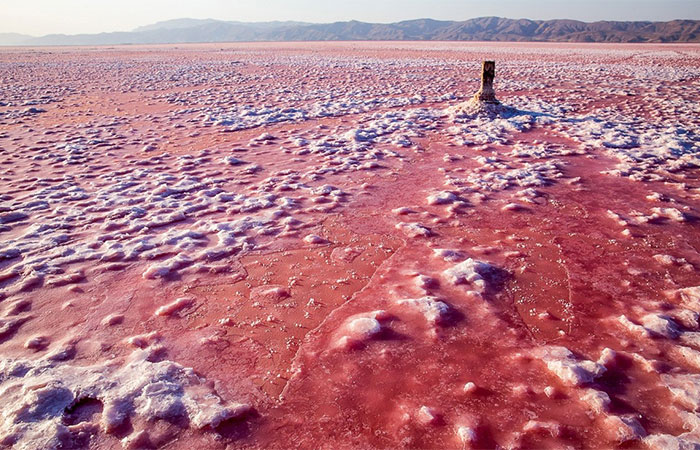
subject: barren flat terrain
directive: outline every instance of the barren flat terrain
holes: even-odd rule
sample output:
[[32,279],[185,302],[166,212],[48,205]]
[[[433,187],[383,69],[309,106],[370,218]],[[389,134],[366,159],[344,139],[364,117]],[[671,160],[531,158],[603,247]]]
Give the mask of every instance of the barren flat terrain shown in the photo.
[[[15,448],[330,448],[697,448],[700,444],[700,199],[700,47],[696,45],[612,45],[353,42],[4,49],[0,56],[0,445]],[[488,110],[463,107],[478,89],[482,60],[496,60],[496,94],[503,105]]]

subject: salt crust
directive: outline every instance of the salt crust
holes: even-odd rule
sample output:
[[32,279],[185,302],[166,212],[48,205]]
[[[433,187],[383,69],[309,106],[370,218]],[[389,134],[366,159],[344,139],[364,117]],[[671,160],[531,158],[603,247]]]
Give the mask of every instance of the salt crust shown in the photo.
[[104,406],[99,423],[95,423],[95,432],[99,429],[108,433],[114,432],[129,418],[138,418],[145,421],[186,419],[193,428],[214,428],[223,421],[243,415],[252,408],[246,404],[225,402],[207,383],[192,370],[171,361],[155,361],[154,356],[158,349],[138,349],[133,352],[123,364],[116,362],[91,366],[77,366],[50,360],[4,359],[0,361],[0,395],[4,403],[0,425],[0,442],[16,449],[56,448],[68,446],[84,428],[65,425],[65,417],[73,406],[86,399],[93,399],[101,402]]
[[533,350],[533,356],[543,361],[551,372],[567,385],[580,386],[593,381],[600,376],[606,371],[606,367],[589,360],[580,360],[567,348],[559,346],[544,346]]

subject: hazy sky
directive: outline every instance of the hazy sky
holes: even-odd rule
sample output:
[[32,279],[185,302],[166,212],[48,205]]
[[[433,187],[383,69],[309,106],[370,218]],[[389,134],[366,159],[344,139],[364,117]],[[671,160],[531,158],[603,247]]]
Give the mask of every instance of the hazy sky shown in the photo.
[[570,18],[587,21],[604,20],[669,20],[679,18],[700,19],[700,0],[0,0],[0,33],[13,32],[36,35],[55,33],[73,34],[131,30],[135,27],[173,18],[209,18],[244,21],[290,20],[314,22],[329,22],[355,19],[363,21],[386,22],[428,17],[445,20],[462,20],[483,16],[541,19]]

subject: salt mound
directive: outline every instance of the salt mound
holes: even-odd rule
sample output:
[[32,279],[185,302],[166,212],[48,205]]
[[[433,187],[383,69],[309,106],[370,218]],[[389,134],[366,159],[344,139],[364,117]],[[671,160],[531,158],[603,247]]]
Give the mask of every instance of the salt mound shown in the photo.
[[155,312],[155,316],[170,316],[174,315],[178,312],[190,306],[195,302],[195,298],[183,297],[184,298],[179,298],[172,302],[168,304],[162,306],[158,308]]
[[488,263],[469,258],[464,261],[444,271],[443,274],[448,281],[454,285],[469,284],[474,287],[477,292],[482,293],[486,290],[486,279],[498,272],[496,267]]
[[590,360],[580,360],[575,357],[573,353],[566,348],[561,346],[544,346],[533,351],[533,355],[544,362],[549,370],[565,383],[571,385],[577,386],[591,382],[605,372],[606,368]]
[[340,328],[334,347],[346,350],[363,347],[365,343],[378,335],[383,331],[382,322],[389,318],[388,314],[384,311],[379,310],[374,312],[359,314],[349,317]]
[[635,417],[629,416],[622,416],[610,415],[603,420],[607,432],[616,442],[621,443],[638,440],[645,437],[647,433],[643,427]]
[[452,308],[444,302],[433,296],[426,296],[416,299],[405,299],[397,301],[397,304],[409,307],[421,313],[431,325],[443,325],[449,320],[450,316],[453,312]]
[[[216,427],[223,421],[243,415],[251,409],[250,405],[236,403],[227,405],[191,368],[186,368],[172,361],[151,362],[152,351],[136,349],[123,366],[115,363],[82,367],[56,363],[48,360],[0,359],[0,395],[4,404],[0,425],[0,444],[12,446],[17,450],[43,448],[71,448],[86,430],[94,432],[101,430],[108,433],[114,432],[130,418],[134,416],[146,421],[186,419],[196,428]],[[95,400],[104,404],[100,423],[85,423],[69,426],[65,425],[68,412],[82,401]]]
[[427,198],[427,203],[430,205],[442,205],[449,204],[453,203],[458,200],[458,196],[452,192],[446,191],[441,191],[430,195]]
[[433,249],[433,257],[440,258],[446,261],[451,262],[456,262],[464,259],[464,255],[460,251],[449,249],[441,248]]
[[655,434],[647,436],[643,441],[650,450],[691,450],[700,447],[700,440],[697,435],[690,433],[684,433],[679,436],[674,436],[667,434]]
[[406,223],[402,222],[395,225],[396,229],[401,231],[407,236],[411,238],[424,237],[429,237],[433,235],[433,232],[428,228],[418,223],[414,222],[410,223]]
[[683,406],[695,410],[700,409],[700,375],[694,374],[666,374],[661,376],[663,382],[671,393],[674,399]]
[[497,104],[478,101],[473,98],[472,99],[446,109],[447,114],[454,118],[461,119],[465,119],[479,117],[495,118],[500,117],[507,118],[519,114],[519,110],[515,108],[499,103]]
[[697,312],[700,312],[700,286],[695,286],[679,289],[675,292],[680,298],[685,306]]

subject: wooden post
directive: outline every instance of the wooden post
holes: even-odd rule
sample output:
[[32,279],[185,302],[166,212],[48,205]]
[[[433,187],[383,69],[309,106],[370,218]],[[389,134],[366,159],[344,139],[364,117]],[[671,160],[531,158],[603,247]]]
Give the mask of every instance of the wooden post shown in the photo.
[[479,91],[474,95],[474,100],[479,102],[495,104],[501,103],[496,99],[495,92],[493,88],[493,83],[495,76],[495,61],[483,61],[482,66],[481,86]]

